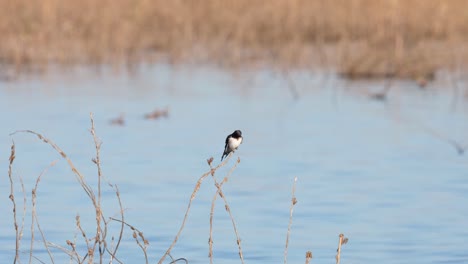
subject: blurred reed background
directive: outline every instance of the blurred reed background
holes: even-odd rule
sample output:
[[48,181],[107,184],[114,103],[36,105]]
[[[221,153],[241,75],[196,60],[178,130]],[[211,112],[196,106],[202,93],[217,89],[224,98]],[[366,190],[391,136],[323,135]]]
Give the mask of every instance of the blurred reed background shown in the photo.
[[50,65],[104,64],[119,65],[136,65],[143,62],[153,62],[163,59],[170,62],[203,62],[214,63],[229,67],[244,67],[261,64],[275,67],[332,69],[350,78],[386,77],[391,76],[409,78],[432,78],[436,69],[466,68],[468,31],[468,2],[464,0],[271,0],[205,0],[201,1],[183,0],[84,0],[80,1],[64,0],[44,0],[40,1],[18,0],[0,0],[0,64],[7,66],[13,65],[15,69],[40,68]]

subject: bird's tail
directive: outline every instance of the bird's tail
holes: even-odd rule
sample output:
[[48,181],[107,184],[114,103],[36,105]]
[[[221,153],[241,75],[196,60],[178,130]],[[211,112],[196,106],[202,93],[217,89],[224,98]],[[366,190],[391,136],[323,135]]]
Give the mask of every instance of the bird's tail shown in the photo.
[[228,153],[224,152],[221,158],[221,161],[223,161],[223,158],[227,156],[227,154]]

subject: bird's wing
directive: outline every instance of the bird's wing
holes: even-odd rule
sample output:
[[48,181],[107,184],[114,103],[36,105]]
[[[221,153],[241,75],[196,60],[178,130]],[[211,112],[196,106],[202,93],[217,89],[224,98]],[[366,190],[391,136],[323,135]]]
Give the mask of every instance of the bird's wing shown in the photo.
[[229,144],[229,135],[226,139],[225,144],[224,154],[226,154],[228,152]]

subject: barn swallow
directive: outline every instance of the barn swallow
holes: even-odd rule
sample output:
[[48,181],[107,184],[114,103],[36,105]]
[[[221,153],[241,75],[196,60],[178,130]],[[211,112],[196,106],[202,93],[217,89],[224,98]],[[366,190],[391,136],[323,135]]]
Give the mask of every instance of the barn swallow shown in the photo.
[[228,154],[236,150],[242,142],[243,141],[242,132],[239,130],[235,130],[232,134],[228,135],[225,141],[225,147],[221,160],[222,161],[224,157],[228,156]]

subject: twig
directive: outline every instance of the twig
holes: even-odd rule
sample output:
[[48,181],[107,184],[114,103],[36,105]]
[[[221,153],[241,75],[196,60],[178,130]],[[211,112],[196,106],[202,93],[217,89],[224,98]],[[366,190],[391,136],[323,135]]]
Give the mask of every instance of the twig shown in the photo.
[[[71,253],[71,254],[76,257],[77,261],[79,264],[83,263],[79,255],[76,250],[76,244],[73,242],[69,240],[66,240],[67,245],[68,245],[72,248]],[[71,259],[73,259],[72,255],[71,257]]]
[[[135,240],[137,244],[142,250],[145,256],[145,259],[147,264],[149,263],[147,253],[147,247],[149,244],[148,240],[145,238],[143,232],[138,229],[132,225],[125,222],[121,220],[111,217],[108,218],[113,221],[119,222],[127,226],[133,231],[133,235],[132,235]],[[139,241],[138,237],[142,240],[143,244]]]
[[[102,231],[101,220],[103,216],[101,208],[101,182],[102,174],[100,156],[100,148],[102,143],[97,137],[95,131],[94,121],[92,112],[91,114],[90,112],[91,128],[90,132],[93,137],[94,142],[96,151],[96,157],[92,161],[96,164],[98,173],[98,197],[97,202],[98,203],[94,202],[95,206],[96,218],[96,235],[95,242],[93,246],[93,253],[97,244],[99,244],[100,262],[101,264],[103,261],[103,256],[104,252],[103,245],[104,235]],[[90,262],[93,260],[90,258]]]
[[288,249],[289,239],[291,228],[292,223],[293,209],[295,205],[297,202],[297,200],[295,196],[295,192],[297,180],[297,176],[296,178],[295,176],[292,191],[292,200],[290,208],[290,214],[288,228],[286,239],[286,242],[284,254],[284,263],[286,264],[287,262]]
[[171,251],[177,242],[182,231],[188,218],[188,215],[190,211],[192,202],[194,200],[203,180],[219,168],[225,165],[229,160],[232,155],[232,151],[225,160],[223,160],[219,165],[202,175],[198,180],[191,195],[185,214],[184,218],[178,232],[175,237],[173,241],[162,257],[160,259],[157,264],[162,264],[164,260]]
[[[47,241],[46,243],[47,243],[49,247],[55,248],[63,252],[69,256],[72,260],[75,260],[74,257],[77,257],[77,253],[69,250],[61,246],[51,242]],[[76,259],[77,263],[81,263],[79,259]]]
[[38,258],[39,257],[34,256],[32,257],[41,263],[43,264],[47,264]]
[[342,248],[340,247],[348,242],[348,238],[344,237],[343,233],[342,235],[341,233],[339,236],[339,242],[337,251],[336,260],[336,264],[340,264],[341,249]]
[[34,211],[34,216],[36,223],[38,229],[41,235],[43,243],[44,243],[44,247],[45,247],[51,260],[51,263],[53,264],[55,263],[54,260],[53,256],[49,248],[47,240],[46,241],[45,236],[40,225],[36,211]]
[[176,259],[170,262],[169,264],[173,264],[179,261],[185,261],[186,264],[188,264],[188,260],[184,258],[179,258],[177,259]]
[[14,183],[12,177],[12,168],[15,157],[15,145],[14,141],[12,141],[11,152],[9,160],[9,165],[8,174],[10,182],[10,193],[9,197],[12,202],[13,206],[13,223],[14,225],[16,238],[15,243],[15,255],[14,262],[12,263],[16,264],[19,260],[19,254],[20,240],[18,226],[17,222],[16,203],[14,197]]
[[91,255],[90,252],[91,248],[89,244],[89,239],[87,237],[86,233],[82,227],[81,224],[80,216],[77,213],[77,216],[75,218],[77,228],[80,230],[82,237],[83,237],[86,244],[87,253],[83,260],[84,260]]
[[312,259],[312,252],[311,251],[307,251],[306,254],[306,262],[304,263],[309,264],[311,259]]
[[[25,189],[23,180],[21,176],[22,175],[19,175],[19,179],[23,196],[23,212],[21,222],[21,226],[19,229],[19,241],[20,243],[23,236],[24,227],[26,212],[26,207],[27,201]],[[18,258],[18,262],[20,262],[19,260]]]
[[[235,221],[233,217],[228,204],[227,199],[223,193],[221,188],[224,183],[228,181],[228,179],[235,169],[240,162],[239,157],[237,161],[228,173],[224,178],[221,183],[218,183],[214,175],[216,171],[212,170],[212,177],[215,183],[217,190],[213,198],[211,206],[210,217],[210,222],[209,245],[209,251],[210,263],[212,263],[213,257],[213,253],[212,249],[213,243],[212,235],[213,225],[213,218],[214,212],[215,202],[218,196],[222,197],[225,203],[225,210],[229,213],[235,234],[238,247],[239,251],[239,256],[241,260],[241,263],[244,263],[242,249],[241,244],[241,240],[238,233]],[[212,168],[210,163],[209,161],[210,168]]]
[[18,133],[27,133],[35,135],[41,140],[45,143],[49,145],[56,151],[60,154],[62,158],[64,158],[67,162],[72,171],[75,175],[78,181],[84,190],[95,206],[96,206],[96,201],[94,193],[91,188],[86,182],[84,177],[77,169],[71,160],[67,155],[59,146],[49,139],[38,133],[31,130],[18,130],[14,132],[9,135],[14,135]]
[[117,185],[112,186],[114,187],[118,201],[120,210],[121,220],[121,226],[118,239],[115,247],[112,253],[110,251],[109,253],[111,256],[111,262],[113,257],[115,259],[119,262],[120,262],[115,256],[120,244],[123,237],[124,224],[125,224],[124,212],[120,196],[120,193]]
[[[33,255],[32,254],[33,250],[34,236],[35,236],[34,231],[34,225],[36,217],[36,202],[38,185],[42,176],[47,172],[49,168],[53,167],[57,162],[57,160],[55,160],[47,167],[41,172],[36,180],[35,186],[32,190],[32,211],[31,215],[32,219],[31,224],[31,237],[30,252],[30,256],[29,263],[31,264],[32,262]],[[53,262],[53,260],[51,257],[51,261]],[[47,252],[50,254],[50,251]]]
[[99,244],[100,258],[102,264],[102,258],[104,253],[104,249],[106,232],[103,232],[103,227],[101,224],[101,219],[104,224],[104,231],[107,230],[106,222],[102,213],[100,199],[100,179],[102,175],[100,167],[99,154],[100,143],[98,141],[94,131],[94,122],[91,115],[92,128],[91,128],[93,136],[95,140],[96,150],[97,152],[96,159],[93,160],[98,166],[99,183],[98,184],[98,199],[96,196],[92,188],[86,182],[84,176],[80,173],[71,160],[67,155],[59,146],[49,139],[38,133],[31,130],[19,130],[9,135],[13,135],[17,133],[28,133],[36,135],[40,140],[49,145],[56,151],[66,160],[73,173],[75,174],[76,178],[87,195],[90,199],[96,211],[96,219],[97,225],[96,229],[97,234],[95,239],[95,243],[92,250],[88,250],[89,259],[89,263],[93,263],[94,251],[97,243]]

